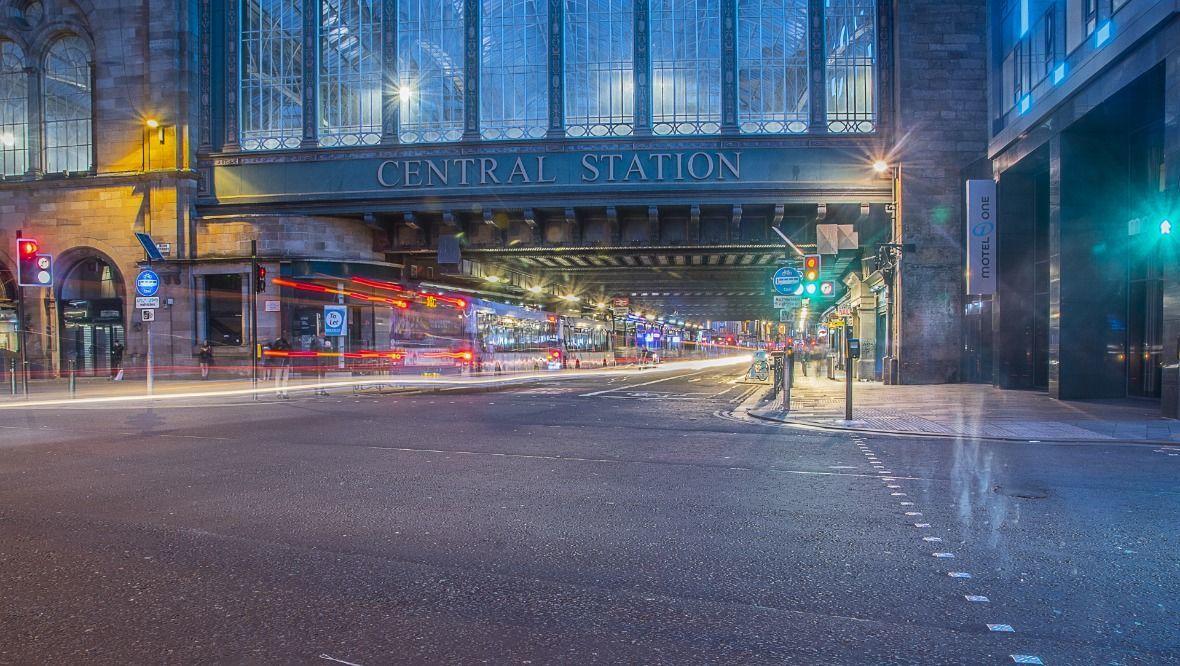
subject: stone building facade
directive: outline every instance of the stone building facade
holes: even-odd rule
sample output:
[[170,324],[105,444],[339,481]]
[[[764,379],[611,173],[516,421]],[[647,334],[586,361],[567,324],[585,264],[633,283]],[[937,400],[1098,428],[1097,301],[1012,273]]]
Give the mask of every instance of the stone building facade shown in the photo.
[[[767,279],[782,245],[770,228],[784,230],[806,250],[817,248],[817,223],[854,225],[861,247],[825,258],[825,275],[862,297],[860,335],[874,339],[877,358],[861,365],[861,376],[879,378],[892,363],[894,380],[925,383],[959,381],[962,343],[962,171],[982,156],[987,142],[986,14],[979,2],[791,1],[715,0],[700,3],[700,20],[676,23],[681,0],[608,2],[628,39],[625,58],[572,51],[586,25],[576,6],[555,0],[533,7],[549,48],[540,59],[512,51],[493,31],[526,29],[494,19],[499,3],[466,2],[463,16],[438,18],[439,48],[422,48],[427,28],[401,17],[394,2],[274,0],[245,6],[230,0],[5,0],[0,3],[0,41],[19,45],[27,87],[26,163],[14,163],[0,183],[0,228],[10,240],[19,229],[55,254],[57,284],[46,290],[25,288],[29,360],[33,369],[56,373],[70,361],[101,374],[106,344],[125,342],[131,364],[142,360],[148,328],[135,320],[133,280],[145,257],[133,234],[143,231],[170,251],[159,271],[166,304],[151,327],[160,366],[191,367],[196,344],[222,334],[219,359],[246,360],[250,241],[272,277],[361,270],[394,281],[426,278],[467,288],[494,271],[509,278],[497,290],[519,300],[531,280],[553,285],[568,277],[602,297],[621,295],[620,276],[633,276],[635,291],[673,311],[705,310],[693,297],[728,303],[737,319],[774,319]],[[49,171],[43,163],[49,137],[39,86],[61,84],[45,72],[48,45],[66,36],[78,37],[88,55],[89,79],[71,84],[89,95],[91,131],[83,168]],[[577,93],[592,59],[612,71],[624,101],[596,97],[591,114]],[[292,331],[291,313],[265,303],[287,295],[275,287],[256,299],[259,341]],[[242,325],[229,334],[210,323],[209,301],[214,290],[240,289]],[[516,57],[533,69],[540,89],[524,95],[494,74]],[[687,73],[666,34],[690,30],[707,54]],[[12,311],[12,242],[0,244],[6,311]],[[370,36],[381,48],[355,54],[337,23]],[[454,243],[464,254],[455,271],[441,264],[439,250]],[[897,267],[887,280],[874,260],[883,245]],[[692,267],[680,292],[662,265]],[[668,77],[694,82],[689,100]],[[446,104],[418,104],[429,93],[445,96]],[[420,69],[411,86],[403,74],[411,61]]]

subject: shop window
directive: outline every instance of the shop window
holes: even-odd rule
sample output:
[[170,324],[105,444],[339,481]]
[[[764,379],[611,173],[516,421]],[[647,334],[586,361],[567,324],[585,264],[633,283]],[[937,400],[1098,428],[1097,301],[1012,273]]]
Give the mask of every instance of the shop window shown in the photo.
[[243,311],[244,307],[243,286],[243,276],[239,274],[217,274],[204,276],[204,338],[213,345],[228,346],[241,346],[243,338]]

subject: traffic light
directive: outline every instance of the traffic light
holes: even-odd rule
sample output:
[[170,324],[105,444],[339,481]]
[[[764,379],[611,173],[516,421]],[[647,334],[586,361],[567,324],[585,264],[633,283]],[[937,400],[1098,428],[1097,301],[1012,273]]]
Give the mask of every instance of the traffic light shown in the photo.
[[267,269],[263,266],[257,266],[255,278],[256,293],[260,293],[265,292],[266,286],[266,281]]
[[27,238],[17,238],[18,267],[18,286],[48,287],[53,285],[52,255],[39,252],[39,244],[35,239]]
[[813,255],[805,255],[803,262],[803,275],[802,286],[804,295],[815,295],[819,289],[818,284],[821,266],[821,256],[817,254]]

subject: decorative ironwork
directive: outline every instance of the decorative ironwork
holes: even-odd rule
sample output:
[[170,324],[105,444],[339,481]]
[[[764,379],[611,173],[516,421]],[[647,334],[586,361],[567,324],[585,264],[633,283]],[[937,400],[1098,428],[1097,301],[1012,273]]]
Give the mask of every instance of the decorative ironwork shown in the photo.
[[651,58],[653,109],[653,133],[658,134],[710,134],[719,132],[721,117],[721,31],[720,0],[653,0],[651,7]]

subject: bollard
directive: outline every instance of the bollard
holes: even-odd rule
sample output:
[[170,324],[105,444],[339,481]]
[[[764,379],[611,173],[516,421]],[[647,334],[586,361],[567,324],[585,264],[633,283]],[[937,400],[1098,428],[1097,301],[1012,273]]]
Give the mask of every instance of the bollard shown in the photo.
[[75,398],[77,393],[76,378],[76,360],[69,360],[68,370],[69,374],[68,376],[69,394],[71,398]]
[[9,372],[11,388],[11,393],[13,396],[17,395],[16,363],[15,359],[11,359],[10,362]]
[[793,351],[788,351],[784,358],[783,387],[783,410],[788,413],[791,408],[791,391],[793,382],[794,368],[794,355]]

